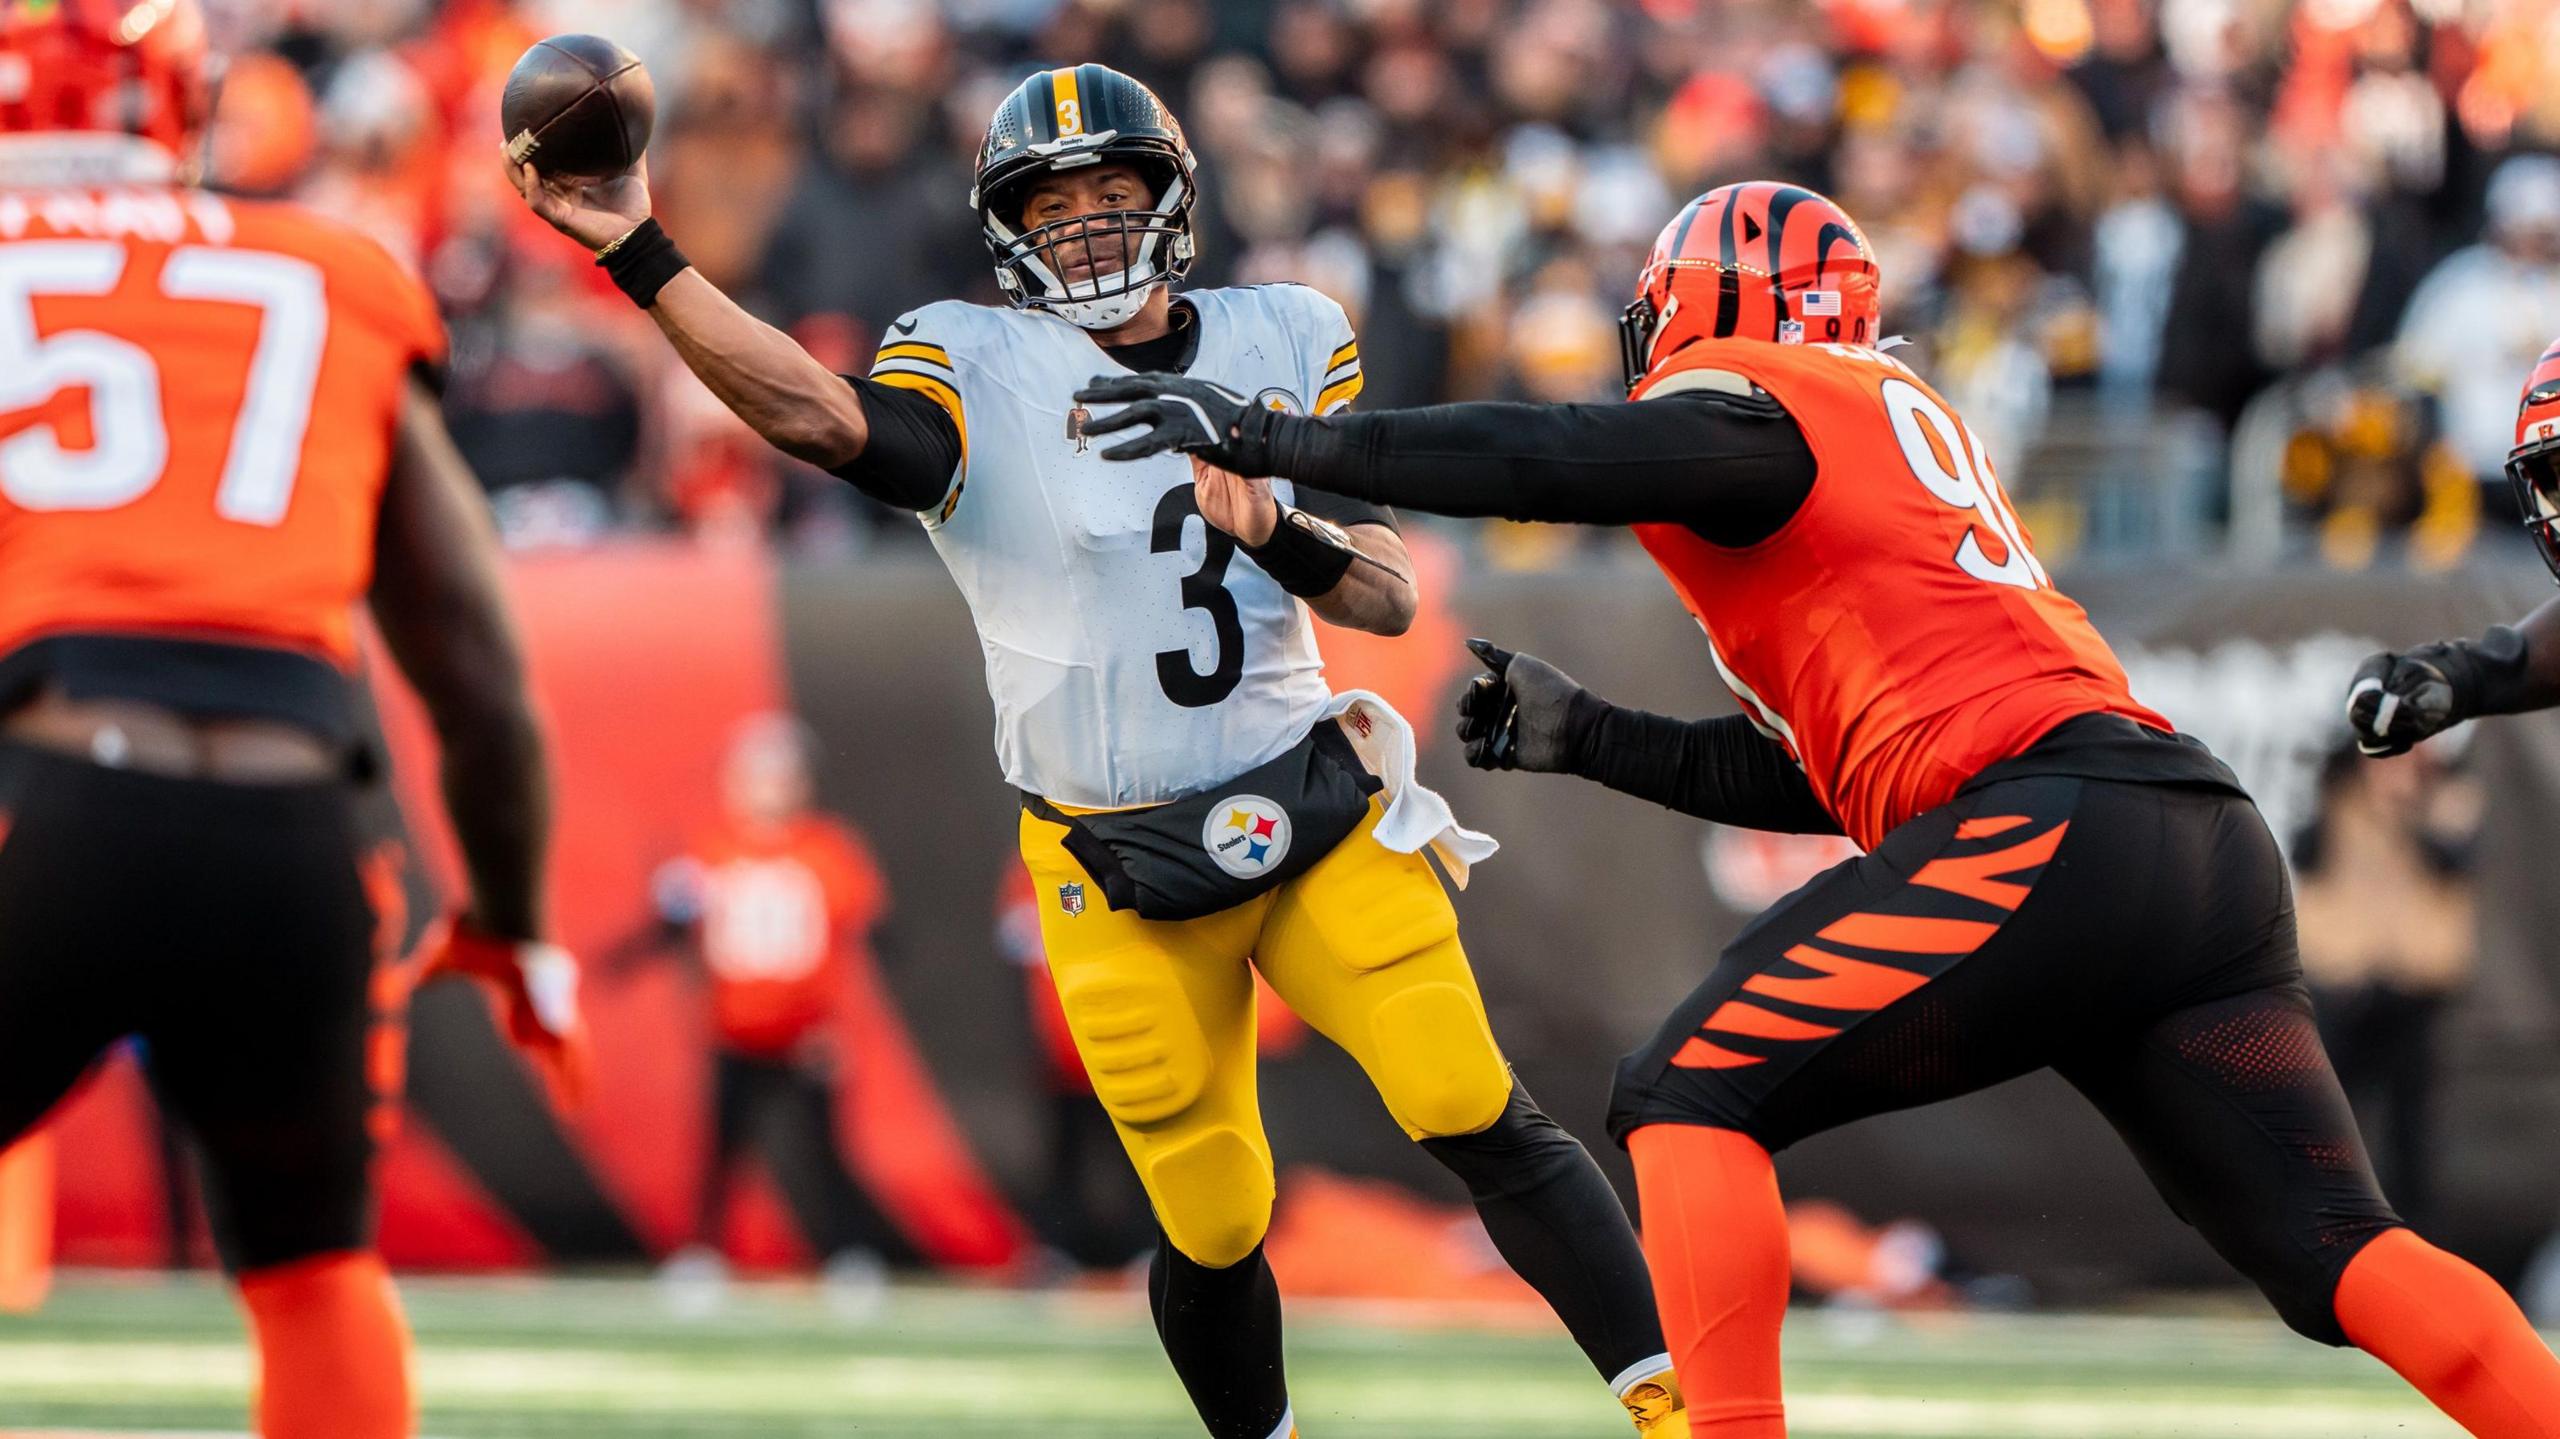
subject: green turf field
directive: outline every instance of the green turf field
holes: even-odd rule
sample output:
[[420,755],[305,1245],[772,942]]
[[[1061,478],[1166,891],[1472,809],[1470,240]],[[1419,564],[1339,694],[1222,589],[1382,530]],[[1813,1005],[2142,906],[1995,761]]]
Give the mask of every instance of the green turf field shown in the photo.
[[[641,1281],[409,1281],[429,1435],[891,1439],[1193,1439],[1194,1427],[1134,1295],[900,1289],[878,1320],[838,1320],[805,1287],[741,1286],[717,1320],[676,1321]],[[2272,1319],[1977,1317],[1906,1321],[1803,1312],[1789,1326],[1793,1432],[1801,1439],[2133,1439],[2137,1435],[2368,1439],[2459,1435],[2371,1360],[2292,1339]],[[1305,1439],[1572,1439],[1629,1433],[1562,1337],[1334,1306],[1294,1305],[1291,1376]],[[239,1325],[224,1293],[208,1284],[68,1274],[41,1316],[0,1319],[0,1433],[238,1433],[245,1373]]]

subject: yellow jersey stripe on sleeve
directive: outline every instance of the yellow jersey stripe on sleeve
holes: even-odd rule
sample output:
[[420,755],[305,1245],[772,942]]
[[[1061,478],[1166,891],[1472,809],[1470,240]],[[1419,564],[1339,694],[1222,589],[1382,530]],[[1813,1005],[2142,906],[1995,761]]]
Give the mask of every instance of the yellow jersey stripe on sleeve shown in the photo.
[[1318,396],[1314,408],[1315,414],[1322,415],[1348,405],[1363,389],[1363,378],[1356,369],[1349,376],[1325,388]]
[[948,354],[942,347],[924,342],[902,342],[883,347],[877,353],[873,362],[875,366],[897,359],[917,360],[949,369],[951,365]]
[[1332,353],[1326,367],[1328,371],[1339,368],[1345,363],[1357,359],[1357,342],[1354,340],[1345,344]]

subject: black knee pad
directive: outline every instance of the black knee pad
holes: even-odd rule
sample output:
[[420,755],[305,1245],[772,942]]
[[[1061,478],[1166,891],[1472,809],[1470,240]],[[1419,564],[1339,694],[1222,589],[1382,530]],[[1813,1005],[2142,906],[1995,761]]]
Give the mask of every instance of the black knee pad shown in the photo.
[[1468,1185],[1471,1196],[1478,1199],[1514,1195],[1536,1189],[1586,1162],[1581,1143],[1542,1112],[1515,1076],[1505,1106],[1492,1124],[1472,1134],[1421,1139],[1419,1145]]
[[2311,1231],[2298,1254],[2275,1265],[2247,1266],[2248,1274],[2290,1330],[2331,1348],[2352,1346],[2338,1319],[2335,1307],[2336,1290],[2346,1268],[2367,1243],[2398,1224],[2371,1217],[2322,1224]]

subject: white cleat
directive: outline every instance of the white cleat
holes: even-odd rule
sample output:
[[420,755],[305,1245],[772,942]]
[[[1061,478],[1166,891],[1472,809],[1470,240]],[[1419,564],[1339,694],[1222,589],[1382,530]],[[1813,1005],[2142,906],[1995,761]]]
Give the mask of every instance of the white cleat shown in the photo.
[[661,1298],[669,1312],[679,1319],[700,1320],[714,1316],[725,1306],[729,1281],[729,1267],[720,1252],[708,1246],[690,1245],[676,1252],[661,1264],[656,1276]]
[[825,1304],[840,1320],[862,1324],[877,1319],[887,1306],[890,1290],[887,1265],[877,1253],[866,1249],[848,1248],[831,1255],[821,1270],[820,1287]]

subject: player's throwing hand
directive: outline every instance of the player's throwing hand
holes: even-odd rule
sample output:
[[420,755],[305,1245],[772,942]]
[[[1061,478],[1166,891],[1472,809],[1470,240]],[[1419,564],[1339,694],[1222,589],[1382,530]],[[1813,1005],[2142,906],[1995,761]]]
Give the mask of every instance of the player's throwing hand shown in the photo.
[[624,174],[602,179],[584,179],[567,176],[543,177],[531,164],[505,160],[509,181],[537,216],[593,251],[602,251],[628,235],[652,215],[645,160]]
[[1566,773],[1577,772],[1576,758],[1605,704],[1556,667],[1532,655],[1515,654],[1480,638],[1467,640],[1468,647],[1492,673],[1477,677],[1459,697],[1457,735],[1464,742],[1466,762],[1479,769]]
[[2461,640],[2429,643],[2404,652],[2381,652],[2368,657],[2355,672],[2346,699],[2346,716],[2361,752],[2374,758],[2404,753],[2425,739],[2479,715],[2504,712],[2513,707],[2504,692],[2520,673],[2525,643],[2519,631],[2506,626],[2493,626],[2480,641]]

